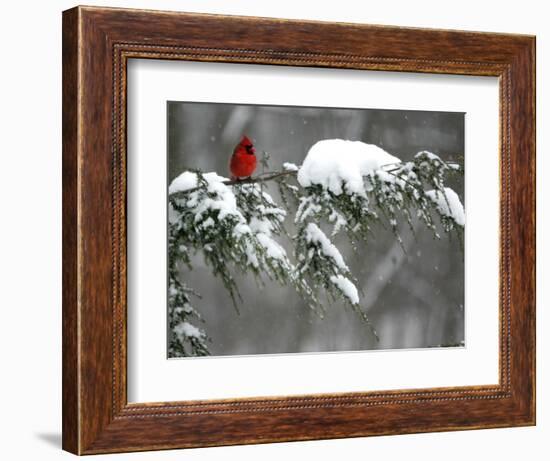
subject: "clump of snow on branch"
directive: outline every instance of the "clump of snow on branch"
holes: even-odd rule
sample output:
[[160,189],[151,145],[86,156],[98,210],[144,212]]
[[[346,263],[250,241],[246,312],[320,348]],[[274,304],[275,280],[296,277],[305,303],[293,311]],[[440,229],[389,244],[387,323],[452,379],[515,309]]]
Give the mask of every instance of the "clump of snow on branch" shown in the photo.
[[463,226],[465,225],[465,217],[464,208],[456,192],[449,188],[445,187],[442,192],[439,190],[435,190],[427,191],[426,194],[436,205],[439,212],[443,215],[455,221],[458,225]]
[[195,326],[185,321],[180,323],[174,327],[174,332],[178,335],[197,338],[201,338],[201,330]]
[[[331,301],[344,300],[377,335],[366,314],[361,308],[360,294],[348,265],[332,239],[344,233],[355,249],[373,239],[375,225],[388,226],[400,242],[401,222],[407,223],[412,231],[415,221],[421,221],[439,239],[438,222],[446,233],[461,232],[465,224],[464,209],[457,194],[445,185],[445,177],[460,170],[458,165],[446,163],[436,154],[426,151],[419,152],[412,161],[404,162],[376,146],[357,141],[331,139],[317,142],[310,149],[301,166],[285,162],[280,173],[272,176],[280,191],[281,205],[277,204],[266,190],[262,174],[256,182],[232,182],[214,172],[205,173],[188,171],[175,178],[169,186],[169,251],[170,255],[169,310],[171,333],[170,349],[172,356],[208,355],[208,338],[201,326],[202,320],[191,304],[191,296],[196,294],[181,281],[181,271],[186,267],[191,268],[190,252],[201,253],[214,275],[222,280],[236,308],[241,300],[238,288],[232,274],[236,271],[253,274],[261,287],[266,278],[294,287],[307,304],[322,316],[326,308],[321,292]],[[294,215],[295,235],[289,236],[283,226],[290,212]],[[289,256],[279,241],[283,238],[291,239],[295,253]]]
[[[230,187],[222,183],[228,179],[213,173],[206,173],[199,179],[198,173],[188,172],[184,172],[173,180],[169,187],[169,194],[174,194],[178,192],[184,192],[188,190],[202,186],[203,190],[207,194],[200,194],[201,191],[194,191],[188,198],[186,205],[192,209],[194,216],[195,222],[200,223],[204,215],[210,215],[210,211],[217,211],[217,219],[222,220],[227,217],[236,219],[245,222],[240,211],[237,207],[236,199]],[[202,195],[204,200],[197,200]]]
[[366,194],[364,178],[384,166],[397,163],[401,161],[377,146],[361,142],[338,139],[320,140],[311,147],[298,173],[297,180],[302,187],[309,187],[315,185],[319,185],[336,195],[340,194],[345,191],[345,193],[362,195]]
[[359,304],[359,295],[357,289],[353,283],[347,278],[341,275],[337,275],[335,276],[331,276],[331,280],[337,287],[342,293],[345,296],[349,299],[352,304]]
[[298,171],[299,169],[299,167],[293,163],[289,162],[284,162],[283,165],[283,169],[286,171]]
[[328,258],[340,269],[347,272],[349,270],[340,252],[330,241],[327,237],[315,223],[308,223],[305,229],[305,238],[307,243],[313,246],[318,247],[324,256]]

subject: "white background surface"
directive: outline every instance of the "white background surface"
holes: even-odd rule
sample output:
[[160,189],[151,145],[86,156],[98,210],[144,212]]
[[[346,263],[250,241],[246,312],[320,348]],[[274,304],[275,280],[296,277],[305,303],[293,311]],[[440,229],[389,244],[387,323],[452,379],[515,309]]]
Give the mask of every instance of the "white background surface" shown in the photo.
[[[140,402],[364,391],[464,385],[498,384],[498,298],[499,108],[498,78],[348,70],[318,69],[215,63],[140,60],[129,63],[128,72],[128,258],[128,401]],[[316,106],[448,111],[465,113],[466,216],[465,279],[466,347],[416,350],[347,352],[314,354],[284,354],[166,360],[166,154],[166,104],[167,100]]]
[[[0,456],[4,459],[69,459],[72,455],[60,451],[61,400],[61,28],[61,11],[75,4],[68,1],[10,2],[2,6],[0,29],[3,56],[0,91],[0,156],[0,201],[2,221],[0,229],[0,349],[2,353],[2,376],[0,387],[3,403],[0,412]],[[111,1],[110,6],[120,6],[385,24],[537,34],[538,84],[537,92],[538,132],[538,277],[538,423],[537,427],[278,444],[117,455],[108,459],[165,460],[213,460],[344,459],[471,460],[483,457],[498,460],[547,459],[550,433],[549,366],[550,340],[543,335],[548,333],[548,283],[544,286],[550,254],[542,237],[550,234],[550,221],[543,211],[547,207],[550,182],[541,180],[550,175],[548,160],[541,154],[550,148],[548,135],[542,128],[550,126],[550,99],[546,84],[550,77],[550,34],[544,2],[525,0],[521,2],[488,2],[392,1],[367,3],[350,0],[336,2],[231,0],[161,1]],[[102,4],[91,0],[87,4]]]

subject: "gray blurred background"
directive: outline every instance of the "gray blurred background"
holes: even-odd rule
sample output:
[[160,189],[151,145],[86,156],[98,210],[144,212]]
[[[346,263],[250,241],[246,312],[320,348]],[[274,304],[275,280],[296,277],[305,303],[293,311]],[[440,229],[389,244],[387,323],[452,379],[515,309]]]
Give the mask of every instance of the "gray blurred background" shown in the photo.
[[[369,245],[354,254],[344,235],[334,240],[364,293],[361,299],[362,308],[366,310],[380,337],[378,342],[358,317],[341,303],[330,305],[325,318],[321,319],[304,305],[293,289],[270,282],[261,290],[251,277],[235,274],[244,300],[237,315],[221,282],[213,277],[199,255],[193,259],[194,270],[181,272],[187,283],[202,295],[202,299],[194,299],[194,305],[204,317],[204,327],[213,341],[209,346],[212,355],[228,355],[382,349],[417,348],[464,345],[464,248],[456,235],[451,238],[442,232],[440,241],[419,225],[415,236],[401,223],[405,254],[390,231],[379,227]],[[332,138],[357,140],[378,145],[404,161],[411,160],[416,153],[425,149],[440,155],[444,160],[464,162],[464,113],[395,110],[313,108],[180,102],[168,102],[168,183],[187,168],[198,168],[204,172],[213,171],[228,177],[228,161],[234,147],[244,133],[252,139],[258,152],[267,151],[271,156],[269,171],[280,170],[284,161],[301,164],[311,146],[318,140]],[[448,182],[464,202],[464,176],[457,176]],[[283,238],[280,242],[292,255],[291,245]],[[278,196],[274,186],[268,189],[277,202]],[[292,231],[292,215],[287,220],[287,228]]]

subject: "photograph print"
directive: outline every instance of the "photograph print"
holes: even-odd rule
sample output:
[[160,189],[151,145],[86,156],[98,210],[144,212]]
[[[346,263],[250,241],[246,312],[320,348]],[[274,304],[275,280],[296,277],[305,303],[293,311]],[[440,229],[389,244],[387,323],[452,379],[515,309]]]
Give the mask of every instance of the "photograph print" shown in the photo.
[[401,110],[252,105],[172,101],[167,102],[167,215],[168,289],[167,358],[328,352],[465,347],[464,268],[465,209],[464,204],[464,113]]

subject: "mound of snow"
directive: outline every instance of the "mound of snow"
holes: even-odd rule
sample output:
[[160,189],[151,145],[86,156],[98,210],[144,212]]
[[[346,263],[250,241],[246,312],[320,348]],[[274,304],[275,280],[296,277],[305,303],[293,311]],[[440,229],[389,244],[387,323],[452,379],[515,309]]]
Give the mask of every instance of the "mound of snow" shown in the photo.
[[303,188],[314,185],[320,185],[337,195],[345,191],[346,193],[364,195],[365,193],[364,177],[370,175],[384,166],[399,163],[400,159],[391,155],[377,146],[358,141],[352,141],[340,139],[320,140],[311,147],[297,175],[298,181]]

